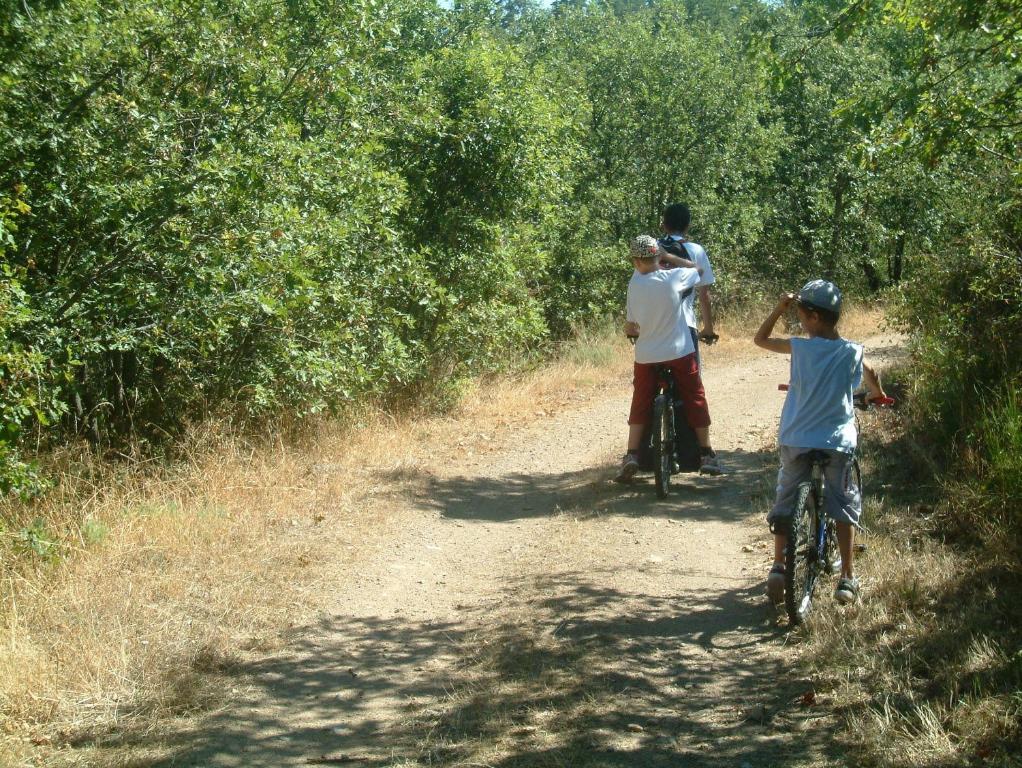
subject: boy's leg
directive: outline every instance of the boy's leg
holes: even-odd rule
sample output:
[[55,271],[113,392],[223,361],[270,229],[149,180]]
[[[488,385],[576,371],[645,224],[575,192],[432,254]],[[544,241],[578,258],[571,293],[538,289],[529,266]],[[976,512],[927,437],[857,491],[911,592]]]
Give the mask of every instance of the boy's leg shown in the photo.
[[710,417],[704,388],[699,373],[696,355],[692,354],[671,362],[671,368],[678,392],[684,405],[686,419],[695,433],[701,452],[700,474],[722,475],[723,470],[711,444],[709,435]]
[[693,429],[700,447],[708,449],[712,451],[709,434],[709,427],[697,427]]
[[785,533],[774,533],[774,563],[783,565],[785,560],[785,552],[787,537]]
[[695,432],[701,447],[712,450],[709,438],[709,427],[711,422],[704,388],[699,375],[695,355],[691,354],[669,363],[678,393],[683,402],[686,419]]
[[646,425],[642,423],[640,424],[629,424],[629,432],[627,448],[627,452],[638,454],[641,448],[641,439]]
[[858,527],[861,516],[861,494],[856,481],[853,457],[849,454],[829,450],[830,460],[825,470],[826,486],[825,504],[828,515],[836,522],[839,552],[841,557],[841,573],[834,596],[840,602],[848,604],[858,599],[859,584],[854,575],[853,561],[854,555],[854,529]]
[[627,447],[618,474],[615,479],[619,482],[626,482],[631,480],[640,468],[639,457],[642,436],[646,425],[650,420],[653,396],[656,390],[657,382],[655,365],[651,365],[635,363],[633,367],[633,395],[628,419],[629,427]]
[[[830,459],[825,469],[825,508],[829,517],[837,523],[840,553],[842,557],[842,577],[852,578],[851,566],[852,558],[850,551],[854,538],[853,528],[858,527],[862,511],[860,490],[857,484],[854,468],[853,457],[849,454],[837,451],[828,451]],[[840,539],[844,530],[844,540]],[[846,552],[846,545],[850,550]]]
[[645,425],[649,423],[652,414],[653,398],[657,388],[658,382],[656,370],[658,364],[647,364],[633,363],[633,391],[628,420],[629,432],[627,450],[638,452]]
[[842,559],[841,575],[835,588],[834,597],[839,603],[848,604],[856,602],[859,596],[859,583],[853,572],[854,528],[851,524],[839,522],[837,528],[838,544]]
[[769,573],[767,588],[770,599],[776,603],[783,599],[785,565],[785,551],[787,544],[787,537],[783,526],[784,520],[792,515],[797,498],[798,486],[810,477],[811,465],[805,452],[799,449],[781,445],[779,449],[780,458],[774,506],[766,519],[774,532],[774,562]]
[[799,485],[810,478],[812,465],[806,450],[789,446],[781,445],[779,449],[780,464],[775,491],[775,501],[772,509],[767,518],[772,527],[774,522],[789,517],[793,514]]
[[770,601],[776,604],[782,602],[784,598],[785,576],[785,549],[787,541],[786,534],[774,534],[774,562],[768,575],[767,584],[767,593]]
[[838,522],[837,529],[838,544],[842,562],[841,571],[841,578],[846,579],[854,579],[853,566],[854,538],[854,527],[848,523],[844,523]]

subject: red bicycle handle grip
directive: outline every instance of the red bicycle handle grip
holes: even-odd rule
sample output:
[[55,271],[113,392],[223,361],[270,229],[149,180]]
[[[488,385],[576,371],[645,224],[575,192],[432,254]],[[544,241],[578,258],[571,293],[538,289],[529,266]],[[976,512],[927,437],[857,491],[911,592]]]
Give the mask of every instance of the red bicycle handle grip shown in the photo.
[[778,385],[778,390],[781,391],[789,391],[790,386],[791,385],[782,383]]

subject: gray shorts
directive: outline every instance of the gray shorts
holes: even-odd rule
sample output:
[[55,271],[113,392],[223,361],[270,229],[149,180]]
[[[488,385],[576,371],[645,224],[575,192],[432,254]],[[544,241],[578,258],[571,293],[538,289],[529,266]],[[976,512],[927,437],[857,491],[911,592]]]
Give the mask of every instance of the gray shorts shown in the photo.
[[[825,450],[830,459],[825,468],[825,508],[829,516],[837,522],[847,522],[859,528],[862,510],[861,495],[853,468],[853,455],[836,450]],[[790,447],[782,445],[779,449],[781,465],[778,475],[775,504],[768,516],[768,522],[791,515],[796,501],[798,486],[811,478],[810,449]]]

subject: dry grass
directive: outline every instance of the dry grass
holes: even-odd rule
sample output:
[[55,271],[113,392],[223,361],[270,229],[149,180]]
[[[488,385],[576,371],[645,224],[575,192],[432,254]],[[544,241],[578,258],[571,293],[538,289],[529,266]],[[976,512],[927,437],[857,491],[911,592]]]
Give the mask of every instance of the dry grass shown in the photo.
[[329,529],[325,536],[338,536],[344,523],[367,527],[371,522],[354,514],[355,488],[314,468],[325,458],[280,446],[249,447],[238,438],[196,435],[192,456],[176,465],[156,471],[112,469],[87,456],[66,460],[58,490],[30,512],[46,521],[46,529],[64,534],[53,538],[58,557],[46,560],[9,548],[5,554],[18,557],[4,583],[3,642],[10,650],[0,662],[0,686],[6,729],[41,743],[71,739],[113,726],[133,726],[207,705],[214,696],[212,684],[199,673],[229,665],[240,651],[290,614],[301,613],[309,586],[304,574],[315,556],[319,529]]
[[269,439],[258,441],[206,427],[187,438],[178,462],[158,465],[105,462],[82,449],[48,457],[49,468],[60,479],[54,491],[34,506],[9,504],[1,510],[0,645],[0,765],[55,760],[63,744],[117,730],[144,732],[164,718],[211,706],[221,697],[215,672],[230,666],[249,650],[265,651],[281,641],[281,628],[296,625],[317,605],[327,568],[369,556],[393,523],[387,498],[403,474],[424,460],[495,440],[503,431],[569,405],[576,394],[614,384],[627,376],[631,347],[604,328],[566,344],[555,361],[535,371],[474,384],[449,416],[401,418],[375,411],[338,423],[321,423],[290,443]]
[[842,609],[823,600],[800,647],[803,661],[826,688],[831,688],[848,725],[842,737],[857,757],[856,765],[895,768],[977,765],[1018,767],[1022,735],[1022,614],[1017,600],[1022,587],[1017,575],[997,566],[988,552],[960,552],[935,536],[936,521],[957,503],[937,480],[925,482],[928,472],[912,465],[904,443],[911,440],[893,413],[870,416],[866,432],[883,436],[867,445],[866,466],[867,490],[876,500],[867,509],[868,551],[857,563],[865,597],[860,605]]

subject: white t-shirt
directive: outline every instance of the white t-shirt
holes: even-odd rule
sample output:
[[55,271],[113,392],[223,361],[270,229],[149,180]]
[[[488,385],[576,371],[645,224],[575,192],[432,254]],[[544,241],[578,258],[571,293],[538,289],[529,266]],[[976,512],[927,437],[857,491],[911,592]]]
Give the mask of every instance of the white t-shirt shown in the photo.
[[853,407],[853,391],[861,384],[863,369],[863,349],[861,345],[844,339],[830,339],[815,337],[807,339],[791,338],[792,351],[789,389],[782,411],[779,436],[779,444],[787,446],[811,449],[830,449],[850,453],[856,447],[857,437]]
[[634,271],[628,287],[626,309],[627,321],[639,323],[640,333],[635,345],[635,362],[640,363],[659,363],[683,357],[696,351],[686,324],[681,293],[698,282],[699,276],[696,270],[687,268],[658,270],[645,274]]
[[[689,255],[689,259],[695,263],[697,267],[703,270],[696,284],[696,288],[708,286],[715,283],[715,278],[712,267],[705,250],[701,245],[691,242],[682,242],[683,246]],[[695,309],[696,290],[685,299],[685,305],[684,309],[687,325],[692,328],[697,328],[697,319]],[[668,239],[679,241],[683,239],[680,235],[667,235]]]

